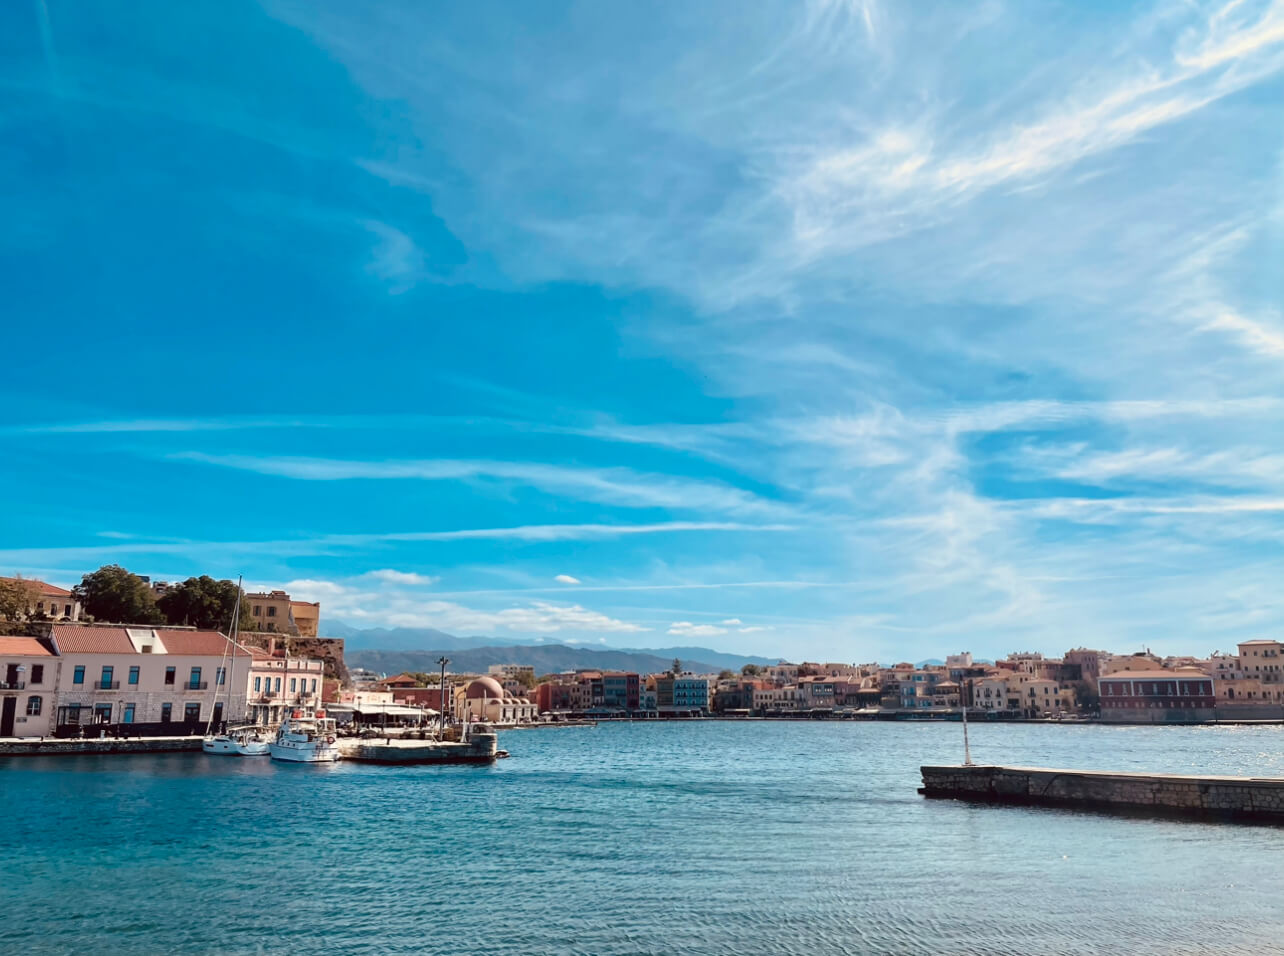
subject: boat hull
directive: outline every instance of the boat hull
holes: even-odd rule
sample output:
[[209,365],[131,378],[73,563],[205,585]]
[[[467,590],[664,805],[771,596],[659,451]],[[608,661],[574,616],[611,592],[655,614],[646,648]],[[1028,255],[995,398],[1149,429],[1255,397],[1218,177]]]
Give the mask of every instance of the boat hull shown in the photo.
[[285,762],[316,763],[325,763],[337,761],[341,758],[338,748],[333,745],[324,745],[317,746],[285,744],[274,742],[269,745],[269,753],[272,759]]

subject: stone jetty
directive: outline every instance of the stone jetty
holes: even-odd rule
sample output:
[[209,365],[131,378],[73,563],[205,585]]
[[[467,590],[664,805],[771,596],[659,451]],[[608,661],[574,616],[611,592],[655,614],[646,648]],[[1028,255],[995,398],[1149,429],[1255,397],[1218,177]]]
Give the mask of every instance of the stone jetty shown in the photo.
[[1006,804],[1037,805],[1212,819],[1284,823],[1284,779],[1136,773],[997,766],[922,766],[923,796],[935,798],[948,798]]

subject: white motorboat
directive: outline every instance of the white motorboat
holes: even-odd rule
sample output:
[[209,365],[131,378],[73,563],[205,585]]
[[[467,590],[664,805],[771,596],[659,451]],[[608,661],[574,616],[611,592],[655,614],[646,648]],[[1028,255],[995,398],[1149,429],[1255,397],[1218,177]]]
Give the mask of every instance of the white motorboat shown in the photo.
[[204,737],[201,748],[205,753],[219,755],[254,756],[269,755],[269,741],[260,728],[250,727],[231,731],[227,733]]
[[327,716],[324,710],[318,710],[314,715],[305,716],[301,710],[294,710],[278,729],[275,739],[270,742],[269,751],[272,759],[291,762],[331,762],[341,759],[337,743],[335,719]]

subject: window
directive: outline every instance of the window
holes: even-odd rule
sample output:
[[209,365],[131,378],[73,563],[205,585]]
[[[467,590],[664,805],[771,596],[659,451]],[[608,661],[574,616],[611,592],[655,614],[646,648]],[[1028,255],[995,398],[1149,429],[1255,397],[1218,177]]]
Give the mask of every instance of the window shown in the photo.
[[40,664],[35,664],[31,666],[31,684],[41,684],[43,681],[43,675],[44,665]]
[[198,666],[192,666],[189,677],[188,685],[190,689],[200,689],[201,668]]
[[200,718],[200,702],[187,702],[184,708],[184,720],[187,722],[197,722]]
[[267,617],[276,617],[276,608],[270,605],[267,609]]
[[128,683],[132,685],[137,685],[139,681],[140,668],[136,664],[129,669]]
[[82,665],[78,665],[74,667],[73,678],[73,684],[83,685],[84,679],[85,667]]
[[172,703],[166,702],[162,704],[161,711],[161,723],[167,724],[171,722],[172,718]]
[[262,679],[259,675],[254,678],[254,691],[257,693],[261,691],[261,687]]
[[167,685],[175,685],[175,678],[176,668],[173,666],[167,666],[165,670],[165,678],[164,683]]
[[281,690],[282,684],[282,677],[275,677],[275,690],[278,694]]
[[317,689],[317,681],[314,677],[311,682],[311,689],[314,694]]
[[108,703],[94,704],[94,713],[95,721],[99,723],[110,723],[112,714],[112,704]]
[[65,607],[65,613],[64,611],[66,617],[72,617],[72,604],[66,604]]
[[42,698],[39,696],[30,696],[27,701],[26,714],[29,716],[40,716],[42,708]]
[[254,605],[252,611],[253,616],[261,616],[261,606]]
[[124,707],[122,722],[128,724],[132,724],[135,719],[135,703],[127,703]]
[[216,670],[216,682],[218,686],[223,686],[225,683],[225,668],[219,666]]
[[113,684],[114,668],[112,665],[103,665],[100,678],[100,689],[111,689]]
[[294,678],[290,678],[290,692],[292,693],[296,692],[297,686],[296,688],[297,680]]

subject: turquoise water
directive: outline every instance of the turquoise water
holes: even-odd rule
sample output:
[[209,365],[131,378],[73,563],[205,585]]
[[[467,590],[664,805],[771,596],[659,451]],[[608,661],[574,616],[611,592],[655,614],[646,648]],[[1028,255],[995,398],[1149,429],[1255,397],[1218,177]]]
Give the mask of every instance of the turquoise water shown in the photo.
[[[1284,829],[1131,819],[1053,810],[977,806],[918,797],[918,765],[961,759],[959,724],[667,722],[501,733],[513,757],[490,768],[385,768],[346,764],[324,767],[195,755],[0,760],[0,812],[8,843],[0,896],[0,953],[191,953],[782,954],[877,953],[1264,953],[1284,949],[1281,865]],[[973,726],[973,758],[993,762],[1156,771],[1284,774],[1284,729],[1276,727],[1125,728],[1027,725]]]

